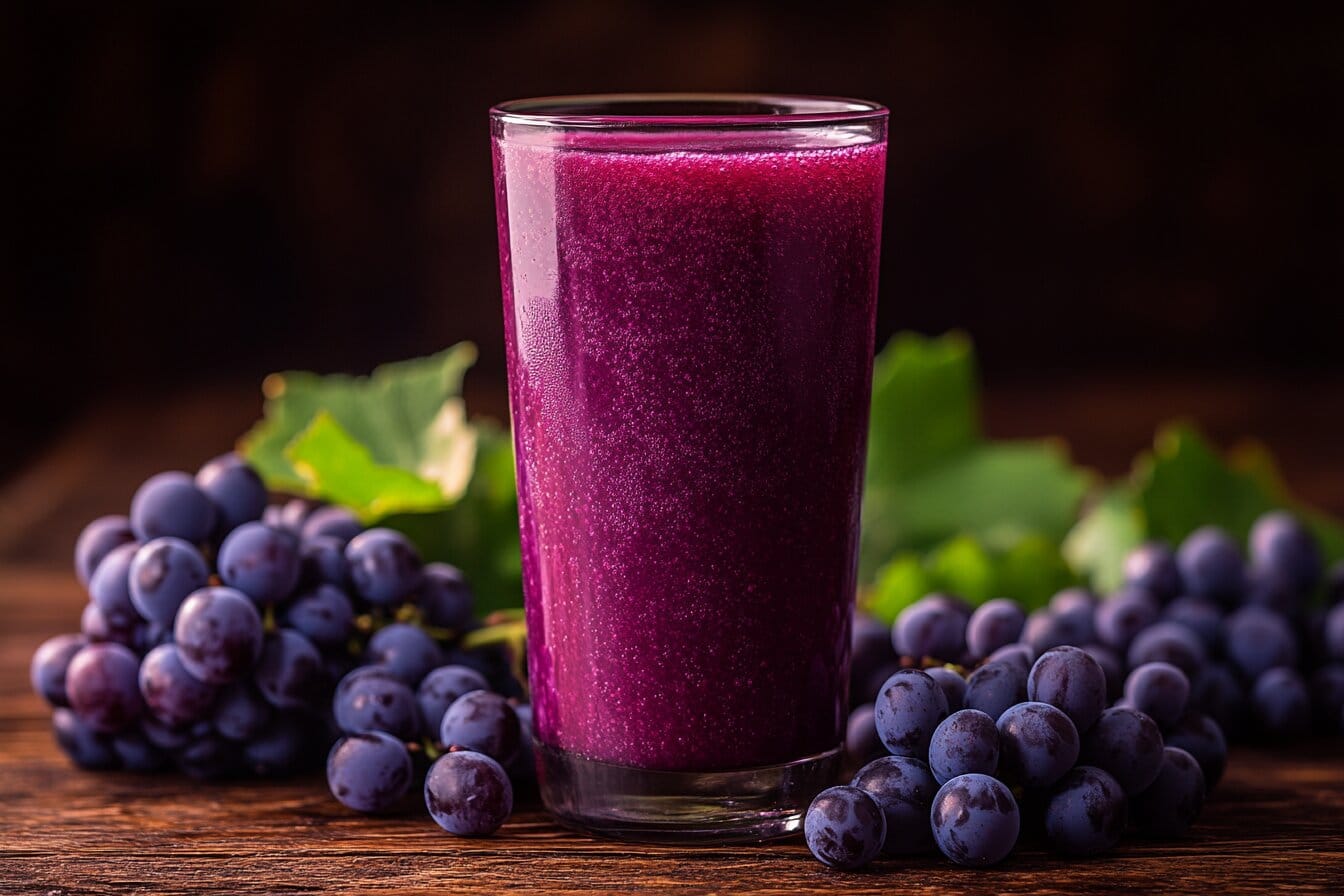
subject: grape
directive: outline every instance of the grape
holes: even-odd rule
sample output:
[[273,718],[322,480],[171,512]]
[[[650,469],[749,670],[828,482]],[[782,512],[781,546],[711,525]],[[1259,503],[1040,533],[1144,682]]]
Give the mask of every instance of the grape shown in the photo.
[[1310,707],[1310,696],[1305,683],[1295,670],[1287,667],[1276,667],[1266,671],[1257,678],[1251,692],[1251,707],[1261,730],[1274,738],[1283,740],[1307,733],[1311,726]]
[[140,731],[149,742],[166,752],[175,751],[187,745],[192,739],[191,730],[172,727],[165,725],[150,714],[142,716],[139,725]]
[[1017,602],[999,597],[982,604],[972,613],[966,627],[965,638],[968,650],[974,657],[984,657],[1005,646],[1017,642],[1025,622],[1025,614]]
[[1212,718],[1229,736],[1236,736],[1246,728],[1246,695],[1234,671],[1225,664],[1215,663],[1206,666],[1192,686],[1192,705]]
[[165,625],[171,625],[182,602],[193,592],[205,586],[209,579],[209,570],[199,550],[188,542],[172,537],[161,537],[148,542],[137,550],[129,567],[129,598],[138,614],[148,620]]
[[375,632],[369,641],[365,657],[365,663],[381,665],[393,675],[412,687],[416,687],[427,674],[442,663],[443,657],[441,650],[431,637],[421,629],[409,624],[397,623],[385,627]]
[[345,507],[330,505],[315,510],[304,520],[301,530],[301,537],[305,540],[317,537],[334,537],[344,545],[364,530],[363,526],[355,515]]
[[[417,604],[420,608],[425,623],[432,626],[458,630],[463,630],[472,623],[475,598],[461,571],[447,563],[430,563],[425,566]],[[889,645],[886,628],[879,623],[883,644]]]
[[1268,669],[1279,666],[1296,666],[1298,658],[1297,641],[1292,629],[1282,616],[1262,607],[1248,606],[1241,609],[1227,618],[1224,627],[1224,642],[1228,657],[1247,680],[1255,680]]
[[858,772],[851,783],[869,794],[881,810],[886,819],[886,834],[882,855],[890,857],[925,853],[935,848],[929,821],[929,813],[938,785],[926,764],[921,760],[909,757],[888,755],[872,760]]
[[1081,763],[1103,769],[1116,779],[1125,793],[1132,796],[1147,788],[1157,776],[1162,765],[1164,742],[1157,724],[1153,719],[1137,709],[1127,706],[1117,706],[1106,710],[1083,738],[1080,754]]
[[350,576],[358,593],[372,604],[383,606],[394,604],[410,595],[421,583],[423,572],[421,558],[412,543],[401,533],[385,528],[376,528],[365,531],[351,540],[345,554]]
[[447,747],[457,746],[488,755],[503,764],[512,762],[519,749],[520,727],[516,713],[501,695],[485,690],[476,690],[459,697],[444,714],[439,731],[441,743]]
[[1312,534],[1291,514],[1284,512],[1272,512],[1262,516],[1255,522],[1250,534],[1250,550],[1253,569],[1285,583],[1298,594],[1308,593],[1316,587],[1322,575],[1323,563],[1320,548]]
[[1325,625],[1325,646],[1328,657],[1333,660],[1344,661],[1344,601],[1332,607],[1326,616]]
[[208,731],[195,737],[175,754],[176,765],[181,772],[197,780],[216,780],[231,776],[239,771],[241,762],[238,746],[214,733]]
[[284,616],[287,625],[302,634],[319,647],[339,647],[345,644],[354,632],[354,613],[350,600],[340,588],[329,584],[320,584],[310,591],[303,593],[286,608]]
[[1197,530],[1185,539],[1176,554],[1182,580],[1189,594],[1210,599],[1225,605],[1237,604],[1245,591],[1246,581],[1243,556],[1236,542],[1224,531],[1212,525]]
[[928,675],[941,687],[948,704],[949,712],[954,712],[963,708],[964,697],[967,685],[965,679],[955,669],[944,666],[942,667],[933,667],[922,670]]
[[317,536],[302,540],[299,548],[300,560],[300,584],[310,588],[325,584],[346,588],[349,583],[348,571],[344,555],[345,543],[339,539],[331,536]]
[[998,718],[997,725],[1000,737],[1000,750],[1003,771],[1027,787],[1048,787],[1060,779],[1077,761],[1080,749],[1078,732],[1070,718],[1056,707],[1041,702],[1027,702],[1011,707]]
[[293,498],[281,505],[269,507],[263,512],[262,522],[273,528],[288,532],[296,537],[300,535],[306,519],[322,505],[320,503],[300,498]]
[[851,711],[847,720],[844,750],[847,762],[850,767],[862,766],[885,753],[885,749],[877,733],[874,718],[874,710],[872,704],[863,704]]
[[[363,667],[353,671],[339,682],[333,700],[333,709],[337,724],[342,731],[350,734],[373,730],[383,731],[405,741],[414,740],[421,729],[419,711],[415,696],[408,686],[378,667]],[[426,730],[431,733],[437,729],[437,725]]]
[[90,643],[112,642],[131,647],[136,645],[138,626],[134,623],[123,625],[112,625],[97,605],[89,602],[85,607],[81,616],[80,630]]
[[847,870],[859,869],[871,862],[881,850],[887,833],[886,818],[878,805],[868,793],[854,786],[842,785],[828,788],[815,796],[804,818],[804,833],[808,848],[817,859],[827,866]]
[[1185,596],[1172,601],[1164,610],[1164,618],[1169,621],[1184,626],[1199,638],[1208,652],[1221,649],[1223,622],[1222,610],[1214,603],[1206,599],[1189,596]]
[[333,796],[348,808],[365,813],[383,812],[395,806],[409,792],[413,774],[411,757],[404,744],[389,734],[379,731],[368,731],[346,736],[334,745],[327,759],[327,780]]
[[1325,591],[1326,605],[1333,606],[1344,601],[1344,559],[1340,559],[1332,566],[1326,576]]
[[1093,617],[1099,602],[1094,594],[1083,588],[1069,588],[1059,592],[1053,596],[1049,604],[1049,610],[1053,613],[1072,635],[1069,645],[1078,645],[1094,640]]
[[1016,643],[999,648],[986,657],[986,664],[998,662],[1008,662],[1014,665],[1019,666],[1024,677],[1024,688],[1025,686],[1025,676],[1029,671],[1035,660],[1037,654],[1026,644]]
[[995,720],[979,710],[967,709],[949,715],[934,732],[929,749],[929,768],[939,785],[962,774],[977,773],[992,775],[997,771],[999,757],[999,740]]
[[265,637],[261,654],[255,669],[254,680],[259,692],[274,706],[281,709],[297,709],[316,706],[321,702],[329,686],[322,657],[316,647],[300,633],[291,629],[283,628]]
[[978,710],[996,719],[1011,707],[1027,700],[1027,670],[1011,662],[995,661],[980,667],[970,676],[964,700],[965,708]]
[[1191,688],[1188,677],[1179,668],[1164,662],[1144,663],[1132,669],[1125,683],[1125,696],[1128,704],[1151,717],[1162,728],[1173,725],[1184,715],[1190,698]]
[[1317,729],[1324,733],[1340,733],[1341,712],[1344,711],[1344,664],[1334,663],[1317,669],[1310,680],[1310,692],[1312,703],[1312,717]]
[[267,726],[273,715],[272,707],[250,682],[236,682],[222,690],[215,705],[212,717],[212,725],[219,734],[233,741],[247,741],[259,735]]
[[60,748],[74,763],[82,768],[93,770],[115,769],[121,761],[112,747],[111,737],[96,731],[82,720],[74,711],[63,707],[56,707],[52,715],[53,733]]
[[1118,651],[1126,651],[1137,634],[1157,621],[1160,610],[1157,600],[1146,590],[1129,587],[1117,592],[1099,605],[1094,615],[1094,626],[1097,641]]
[[486,680],[477,670],[462,665],[446,665],[433,670],[423,677],[416,692],[415,696],[424,730],[428,732],[437,732],[448,708],[461,696],[471,691],[490,689]]
[[1048,840],[1056,851],[1069,855],[1095,855],[1110,850],[1119,842],[1127,820],[1127,798],[1116,779],[1099,767],[1081,766],[1071,770],[1051,790],[1045,809],[1045,827]]
[[97,606],[110,627],[120,631],[129,631],[142,619],[132,602],[129,579],[130,569],[138,548],[135,543],[127,543],[112,549],[94,571],[89,587],[90,600]]
[[35,652],[30,663],[30,680],[33,690],[53,707],[69,706],[65,685],[67,670],[71,660],[79,650],[90,643],[85,636],[78,634],[62,634],[48,639]]
[[[851,696],[857,702],[871,702],[875,700],[882,687],[889,678],[903,668],[899,660],[894,660],[883,664],[867,673],[867,677],[857,683]],[[890,638],[888,637],[888,650],[891,651]]]
[[252,602],[240,592],[226,587],[209,587],[200,590],[188,597],[179,610],[174,629],[174,639],[179,649],[180,659],[189,672],[202,681],[213,684],[228,684],[238,679],[255,664],[261,653],[263,634],[261,618]]
[[892,633],[893,645],[899,654],[916,658],[931,657],[951,661],[957,661],[965,650],[964,634],[967,618],[956,605],[939,595],[930,595],[905,608],[898,616]]
[[76,575],[82,585],[88,585],[96,568],[104,557],[112,550],[121,545],[135,542],[135,537],[127,517],[119,515],[107,515],[94,520],[83,529],[76,542],[74,561]]
[[1193,714],[1186,717],[1166,734],[1165,744],[1187,751],[1199,763],[1207,788],[1211,791],[1222,778],[1227,763],[1227,744],[1221,729],[1215,721],[1206,715]]
[[194,544],[204,543],[213,534],[216,520],[215,508],[209,497],[198,488],[191,476],[182,472],[164,472],[152,476],[139,487],[132,499],[130,515],[131,527],[137,537],[143,541],[165,536],[173,536]]
[[1131,804],[1132,817],[1137,824],[1154,836],[1174,838],[1184,834],[1199,816],[1203,806],[1205,791],[1205,781],[1199,765],[1189,753],[1177,747],[1165,747],[1160,770],[1151,786],[1133,797]]
[[1145,590],[1163,603],[1173,600],[1180,595],[1184,587],[1176,557],[1169,545],[1163,542],[1153,541],[1139,546],[1127,555],[1124,565],[1125,584]]
[[1140,632],[1131,643],[1126,659],[1131,669],[1147,663],[1164,662],[1178,667],[1189,677],[1195,676],[1205,663],[1206,653],[1203,644],[1198,637],[1185,627],[1171,622],[1159,622]]
[[919,670],[903,669],[891,676],[884,684],[875,703],[875,722],[879,735],[890,753],[897,755],[925,757],[934,730],[948,714],[947,701],[942,689],[931,677]]
[[210,713],[217,694],[217,687],[202,682],[193,677],[182,663],[176,645],[166,644],[154,648],[144,658],[140,665],[138,679],[140,692],[148,709],[163,723],[171,727],[181,727],[204,718]]
[[66,669],[66,692],[70,706],[84,723],[96,731],[106,733],[116,732],[137,720],[144,708],[137,680],[139,660],[133,652],[122,644],[98,643],[85,646],[74,655]]
[[112,737],[111,746],[119,761],[121,767],[129,771],[145,773],[159,771],[168,765],[170,758],[166,752],[149,740],[141,730],[134,728],[129,728]]
[[1112,649],[1104,645],[1098,644],[1089,644],[1082,648],[1102,669],[1105,677],[1108,702],[1113,701],[1119,697],[1123,689],[1124,677],[1124,665],[1118,654]]
[[245,742],[242,749],[243,761],[252,772],[261,776],[276,776],[288,774],[302,767],[308,759],[308,753],[311,743],[308,727],[303,719],[294,715],[282,715],[276,717],[261,733]]
[[981,774],[969,774],[954,778],[942,785],[933,801],[930,817],[935,842],[944,855],[957,864],[975,867],[983,867],[995,864],[1007,856],[1016,844],[1020,828],[1020,814],[1017,804],[1008,788],[995,778]]
[[1246,605],[1260,606],[1283,614],[1294,614],[1300,611],[1304,595],[1289,581],[1276,572],[1258,569],[1253,569],[1248,573],[1247,588],[1244,601]]
[[259,605],[282,601],[289,597],[297,584],[301,570],[297,541],[290,533],[271,528],[260,522],[250,522],[237,527],[225,538],[219,550],[218,563],[220,576],[224,583],[247,595]]
[[513,808],[513,789],[508,777],[501,765],[491,757],[472,751],[456,751],[442,756],[429,768],[424,785],[424,798],[430,816],[445,830],[458,836],[487,836],[495,832],[507,819]]
[[1034,654],[1038,655],[1054,647],[1083,642],[1090,639],[1090,632],[1076,631],[1076,620],[1058,616],[1047,609],[1043,608],[1034,611],[1027,617],[1021,636],[1021,641],[1029,647]]
[[1107,705],[1107,685],[1105,673],[1101,666],[1083,650],[1077,647],[1063,646],[1044,652],[1033,666],[1027,678],[1027,700],[1050,704],[1063,711],[1074,723],[1078,731],[1086,731],[1096,720]]
[[258,521],[266,507],[268,494],[257,472],[235,453],[230,452],[214,458],[201,467],[195,477],[195,484],[207,497],[215,508],[217,535],[223,536],[245,522]]

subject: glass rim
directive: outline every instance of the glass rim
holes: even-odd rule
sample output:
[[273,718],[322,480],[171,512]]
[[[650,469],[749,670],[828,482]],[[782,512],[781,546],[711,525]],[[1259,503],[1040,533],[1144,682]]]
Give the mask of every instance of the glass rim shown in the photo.
[[[506,101],[490,107],[490,119],[503,124],[541,128],[608,128],[743,129],[860,123],[887,119],[889,109],[876,102],[842,97],[754,93],[668,93],[650,92],[550,96]],[[668,107],[668,112],[648,111],[659,106]],[[722,107],[723,111],[712,111],[715,106]],[[678,107],[695,111],[675,111]]]

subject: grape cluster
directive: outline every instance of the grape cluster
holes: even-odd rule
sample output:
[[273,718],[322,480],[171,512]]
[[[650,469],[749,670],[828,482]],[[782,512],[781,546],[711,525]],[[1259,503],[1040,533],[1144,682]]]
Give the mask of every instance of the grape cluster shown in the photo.
[[[1316,732],[1344,732],[1344,563],[1325,574],[1320,548],[1308,530],[1290,514],[1274,512],[1254,523],[1247,552],[1226,532],[1209,526],[1192,533],[1177,549],[1153,541],[1134,550],[1125,561],[1125,585],[1104,599],[1078,587],[1060,592],[1043,608],[1028,613],[1013,600],[995,599],[974,608],[951,595],[930,595],[902,611],[891,629],[862,614],[855,619],[851,687],[856,699],[847,730],[846,759],[859,770],[849,786],[809,810],[805,830],[809,847],[822,863],[850,868],[872,859],[938,850],[958,864],[984,867],[1008,856],[1023,829],[1041,832],[1052,849],[1065,855],[1092,855],[1112,849],[1129,827],[1157,837],[1179,837],[1197,820],[1207,794],[1225,773],[1228,738],[1284,742]],[[882,812],[880,825],[855,808],[865,794]],[[853,848],[841,855],[833,845],[838,837]]]
[[270,505],[263,481],[238,455],[228,454],[208,462],[195,476],[173,471],[152,476],[134,493],[129,516],[105,516],[87,525],[75,545],[75,572],[90,594],[78,633],[54,636],[39,647],[31,660],[31,685],[52,706],[55,740],[74,762],[84,768],[153,771],[173,767],[198,779],[287,774],[319,764],[325,754],[330,791],[342,804],[362,812],[384,812],[399,806],[420,776],[429,813],[444,828],[459,835],[491,834],[511,813],[513,786],[531,784],[530,707],[521,704],[523,673],[501,647],[466,648],[462,637],[477,628],[472,591],[456,567],[423,561],[413,543],[395,530],[364,527],[348,509],[297,499]]

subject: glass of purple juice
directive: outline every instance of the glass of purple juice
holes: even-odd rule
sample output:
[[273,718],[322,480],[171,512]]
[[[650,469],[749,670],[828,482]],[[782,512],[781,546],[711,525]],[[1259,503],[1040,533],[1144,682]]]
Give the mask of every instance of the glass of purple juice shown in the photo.
[[536,749],[543,800],[563,824],[630,839],[717,842],[766,839],[795,831],[814,793],[834,782],[844,727],[860,504],[869,405],[888,112],[878,104],[830,98],[721,95],[609,95],[514,101],[492,109],[491,124]]

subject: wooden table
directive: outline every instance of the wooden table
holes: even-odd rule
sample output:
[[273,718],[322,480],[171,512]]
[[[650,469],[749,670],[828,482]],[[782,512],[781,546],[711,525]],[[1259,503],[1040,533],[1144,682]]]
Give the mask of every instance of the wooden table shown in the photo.
[[[253,403],[217,395],[106,409],[79,424],[0,492],[0,893],[200,892],[267,893],[437,891],[447,893],[662,891],[684,893],[1041,893],[1258,892],[1344,893],[1344,741],[1318,740],[1284,749],[1235,748],[1226,777],[1190,836],[1171,843],[1127,838],[1116,852],[1093,860],[1063,860],[1029,844],[991,871],[962,870],[936,857],[882,863],[863,873],[835,873],[815,863],[799,840],[766,845],[713,848],[644,847],[589,839],[557,828],[535,804],[524,805],[496,838],[460,841],[443,833],[422,813],[380,820],[356,816],[331,799],[320,777],[284,782],[197,784],[175,775],[80,772],[68,763],[51,740],[48,709],[30,692],[26,670],[32,650],[48,635],[75,629],[84,597],[65,560],[81,520],[122,507],[138,479],[165,466],[192,466],[223,446],[247,424]],[[1335,481],[1330,473],[1291,471],[1300,481]]]

